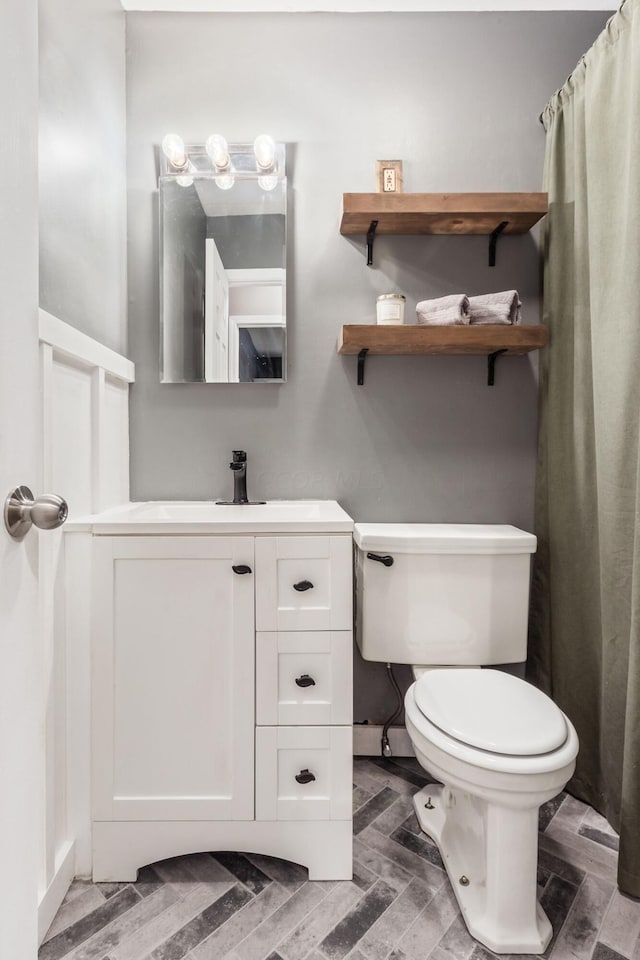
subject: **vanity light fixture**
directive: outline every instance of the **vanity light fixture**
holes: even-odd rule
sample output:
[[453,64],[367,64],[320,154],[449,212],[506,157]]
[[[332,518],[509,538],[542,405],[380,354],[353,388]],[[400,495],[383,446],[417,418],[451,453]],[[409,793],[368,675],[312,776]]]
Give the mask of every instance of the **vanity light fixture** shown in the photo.
[[192,185],[193,179],[189,174],[193,169],[188,157],[185,147],[184,142],[180,136],[176,134],[167,134],[162,141],[162,149],[170,164],[180,175],[176,177],[176,182],[183,187],[187,187]]
[[277,176],[273,176],[276,158],[276,146],[272,138],[266,134],[261,134],[254,140],[254,152],[258,169],[261,174],[258,178],[258,183],[261,188],[266,191],[271,191],[277,186],[278,180]]
[[216,185],[219,189],[225,190],[229,190],[234,186],[235,182],[235,177],[227,174],[225,175],[215,177],[215,181]]
[[177,184],[184,187],[191,186],[195,179],[213,179],[221,190],[230,190],[238,180],[257,180],[259,187],[266,192],[275,190],[285,178],[285,145],[274,141],[268,134],[259,134],[252,143],[229,144],[222,134],[211,134],[204,143],[186,145],[178,134],[168,134],[163,138],[160,176],[173,178]]
[[275,158],[276,148],[273,140],[268,134],[261,134],[254,140],[254,152],[259,172],[264,173],[268,173],[272,171],[275,163]]
[[187,167],[188,163],[188,157],[185,148],[184,142],[180,136],[176,134],[168,134],[163,138],[162,145],[162,150],[172,166],[177,170],[181,170]]
[[236,181],[230,172],[233,169],[231,165],[231,158],[229,155],[229,147],[224,137],[219,133],[212,133],[205,145],[205,149],[217,173],[224,173],[224,176],[216,177],[216,186],[223,190],[230,190]]
[[207,139],[205,146],[206,151],[217,171],[225,171],[230,167],[231,161],[229,153],[227,141],[222,135],[214,134]]
[[205,146],[206,152],[210,159],[217,173],[225,173],[221,176],[216,176],[215,180],[216,184],[220,189],[227,190],[232,188],[235,182],[235,177],[231,175],[232,165],[227,142],[223,135],[217,134],[213,134],[207,140]]
[[262,176],[258,177],[258,183],[261,188],[266,191],[271,191],[275,189],[278,183],[278,176],[270,175],[268,176]]

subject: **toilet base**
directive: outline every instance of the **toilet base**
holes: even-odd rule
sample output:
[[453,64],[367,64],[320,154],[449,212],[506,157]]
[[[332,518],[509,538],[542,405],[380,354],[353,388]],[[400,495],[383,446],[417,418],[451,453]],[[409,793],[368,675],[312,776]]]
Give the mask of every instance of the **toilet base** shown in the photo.
[[414,796],[415,811],[421,828],[437,845],[465,922],[472,936],[496,953],[518,953],[541,954],[549,944],[552,934],[551,924],[537,900],[536,868],[538,807],[516,809],[498,806],[471,794],[439,784],[428,784]]

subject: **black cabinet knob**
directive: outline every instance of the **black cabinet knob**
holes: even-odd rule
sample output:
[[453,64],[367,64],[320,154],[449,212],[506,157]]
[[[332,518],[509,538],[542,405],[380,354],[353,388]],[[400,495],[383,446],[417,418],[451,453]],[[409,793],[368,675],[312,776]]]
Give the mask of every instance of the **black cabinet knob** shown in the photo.
[[238,575],[248,574],[252,573],[252,569],[247,565],[233,565],[232,568],[233,572]]
[[304,688],[315,685],[315,681],[309,674],[305,674],[295,679],[295,682],[299,687]]
[[307,580],[303,580],[294,584],[293,587],[296,591],[300,592],[304,592],[314,587],[313,583]]
[[305,768],[306,769],[301,770],[299,774],[295,775],[295,780],[300,784],[306,784],[315,781],[316,779],[315,775]]
[[369,552],[367,554],[367,558],[381,563],[385,566],[389,567],[393,565],[394,561],[393,557],[389,555],[380,555]]

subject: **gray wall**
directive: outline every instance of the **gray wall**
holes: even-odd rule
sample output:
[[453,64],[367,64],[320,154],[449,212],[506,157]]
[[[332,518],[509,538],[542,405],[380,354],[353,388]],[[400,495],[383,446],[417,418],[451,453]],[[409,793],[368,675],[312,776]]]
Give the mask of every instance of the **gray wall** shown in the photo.
[[[486,238],[382,237],[375,242],[375,268],[366,268],[362,238],[345,239],[338,232],[341,192],[375,190],[375,159],[403,158],[406,191],[524,191],[540,189],[545,136],[537,115],[605,24],[604,13],[514,13],[510,14],[212,15],[128,14],[128,128],[130,344],[138,375],[132,393],[132,498],[210,498],[231,492],[229,452],[241,447],[249,452],[249,495],[264,498],[337,498],[357,521],[503,521],[532,529],[536,431],[535,357],[498,361],[496,387],[486,387],[486,361],[480,358],[372,358],[367,363],[365,387],[355,386],[355,359],[335,355],[341,323],[374,322],[376,294],[397,290],[406,294],[409,317],[417,300],[457,292],[477,293],[514,288],[521,292],[525,322],[539,323],[540,260],[535,233],[499,241],[497,268],[488,269]],[[160,385],[158,371],[158,308],[155,147],[170,130],[195,143],[218,131],[230,141],[245,142],[263,130],[288,143],[291,191],[288,264],[289,378],[285,385]],[[356,663],[356,716],[383,717],[388,703],[382,666]]]
[[40,146],[40,306],[115,350],[126,353],[126,290],[125,15],[118,0],[39,0],[40,91]]

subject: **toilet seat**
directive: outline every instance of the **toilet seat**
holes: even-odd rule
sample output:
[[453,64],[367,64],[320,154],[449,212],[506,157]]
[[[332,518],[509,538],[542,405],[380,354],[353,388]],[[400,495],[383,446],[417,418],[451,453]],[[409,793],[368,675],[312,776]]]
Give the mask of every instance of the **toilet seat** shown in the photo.
[[[415,694],[418,680],[408,690],[405,699],[406,726],[415,749],[429,756],[434,747],[442,757],[449,757],[454,761],[478,769],[478,776],[484,770],[488,776],[495,772],[521,776],[540,774],[545,775],[564,768],[574,762],[578,749],[577,736],[573,727],[563,713],[562,717],[567,727],[567,738],[559,748],[543,754],[507,754],[489,751],[464,743],[445,732],[429,720],[417,705]],[[444,671],[438,671],[439,676]]]
[[526,681],[497,670],[457,669],[453,668],[424,673],[416,683],[414,689],[415,702],[423,716],[436,728],[449,737],[475,749],[508,756],[537,756],[550,753],[562,746],[567,738],[568,730],[564,715],[550,698]]

